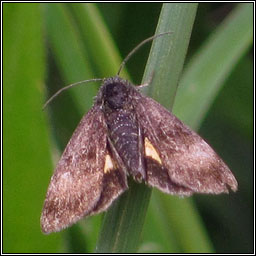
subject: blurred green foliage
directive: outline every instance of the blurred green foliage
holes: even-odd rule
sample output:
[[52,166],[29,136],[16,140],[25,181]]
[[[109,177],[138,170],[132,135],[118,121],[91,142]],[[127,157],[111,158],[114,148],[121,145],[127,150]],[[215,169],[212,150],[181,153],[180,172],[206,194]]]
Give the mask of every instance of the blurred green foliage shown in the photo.
[[[72,82],[90,78],[114,76],[122,59],[137,43],[154,34],[162,5],[157,3],[115,3],[85,4],[58,4],[3,3],[3,202],[3,253],[94,252],[101,221],[101,215],[89,218],[62,232],[46,236],[41,233],[39,221],[42,207],[48,183],[56,162],[82,116],[89,108],[97,91],[96,84],[89,84],[73,89],[59,96],[44,113],[41,108],[46,99],[60,88]],[[233,171],[239,183],[239,191],[235,194],[215,196],[197,195],[192,198],[196,203],[196,210],[191,199],[187,201],[164,195],[154,191],[147,215],[139,248],[139,252],[189,252],[192,245],[195,249],[201,241],[187,240],[186,234],[192,233],[196,228],[193,223],[183,226],[191,220],[190,215],[195,216],[199,223],[203,223],[205,239],[210,239],[215,251],[219,253],[253,253],[253,247],[253,99],[252,20],[247,33],[241,22],[237,30],[227,36],[237,35],[244,32],[248,39],[246,44],[235,52],[238,57],[231,60],[220,91],[210,98],[204,114],[200,119],[202,124],[199,133],[212,145]],[[196,56],[202,54],[200,50],[230,15],[238,11],[247,13],[248,17],[252,19],[253,4],[211,3],[199,4],[185,64],[185,70]],[[126,65],[134,83],[139,84],[143,74],[150,45],[145,45]],[[230,47],[240,42],[238,37]],[[168,210],[170,206],[178,208]],[[122,74],[127,77],[125,70]],[[192,67],[196,69],[196,62]],[[230,17],[227,22],[232,22]]]

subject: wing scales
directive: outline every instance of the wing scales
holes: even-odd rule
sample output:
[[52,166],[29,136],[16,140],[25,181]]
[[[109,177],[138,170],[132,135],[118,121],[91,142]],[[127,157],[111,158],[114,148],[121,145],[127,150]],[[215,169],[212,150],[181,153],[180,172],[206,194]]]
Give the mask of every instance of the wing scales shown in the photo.
[[93,210],[101,196],[102,190],[103,172],[107,141],[107,136],[106,129],[102,112],[95,106],[88,113],[81,121],[69,142],[63,154],[51,179],[46,198],[41,218],[41,225],[43,232],[48,233],[59,230],[70,225],[89,213]]
[[[142,96],[137,99],[136,109],[140,123],[143,129],[144,137],[147,137],[155,148],[157,149],[163,163],[159,170],[167,170],[170,179],[172,183],[188,189],[185,191],[178,189],[169,190],[171,193],[182,194],[191,194],[191,192],[206,193],[212,193],[216,194],[224,192],[228,193],[228,187],[235,191],[237,188],[237,182],[230,170],[220,158],[212,149],[201,137],[191,130],[177,118],[158,103],[147,97]],[[148,182],[153,184],[156,182],[152,180],[153,175]],[[149,173],[154,173],[150,169]]]

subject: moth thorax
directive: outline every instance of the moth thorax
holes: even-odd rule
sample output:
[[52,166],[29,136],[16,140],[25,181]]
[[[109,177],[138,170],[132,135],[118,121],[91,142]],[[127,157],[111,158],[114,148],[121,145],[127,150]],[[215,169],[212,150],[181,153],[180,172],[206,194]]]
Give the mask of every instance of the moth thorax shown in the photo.
[[128,99],[129,92],[127,87],[123,84],[118,82],[113,82],[115,83],[106,84],[106,86],[104,92],[104,100],[105,104],[107,104],[109,108],[114,109],[118,109],[123,108],[126,103],[127,103]]

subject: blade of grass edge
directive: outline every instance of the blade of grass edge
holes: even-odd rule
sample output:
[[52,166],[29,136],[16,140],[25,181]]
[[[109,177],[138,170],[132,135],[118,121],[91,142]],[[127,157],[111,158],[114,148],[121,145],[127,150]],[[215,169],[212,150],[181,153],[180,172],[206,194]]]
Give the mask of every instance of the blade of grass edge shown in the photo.
[[[72,11],[79,27],[83,38],[83,42],[89,50],[88,51],[94,61],[99,59],[99,61],[95,61],[95,65],[97,65],[97,69],[100,77],[106,77],[115,75],[122,61],[119,51],[115,44],[111,35],[104,22],[96,5],[91,3],[91,4],[74,4],[68,4],[68,6]],[[130,78],[125,70],[122,74],[125,77]],[[109,64],[111,59],[111,66]]]

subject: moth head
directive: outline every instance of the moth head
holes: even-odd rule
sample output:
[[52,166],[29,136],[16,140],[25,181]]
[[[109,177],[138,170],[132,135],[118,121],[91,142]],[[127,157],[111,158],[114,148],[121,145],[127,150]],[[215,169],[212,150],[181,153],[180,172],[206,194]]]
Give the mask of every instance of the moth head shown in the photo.
[[114,109],[118,109],[123,108],[123,106],[127,103],[129,96],[129,89],[123,82],[119,81],[113,81],[109,83],[106,83],[104,89],[103,94],[104,102],[109,108]]

